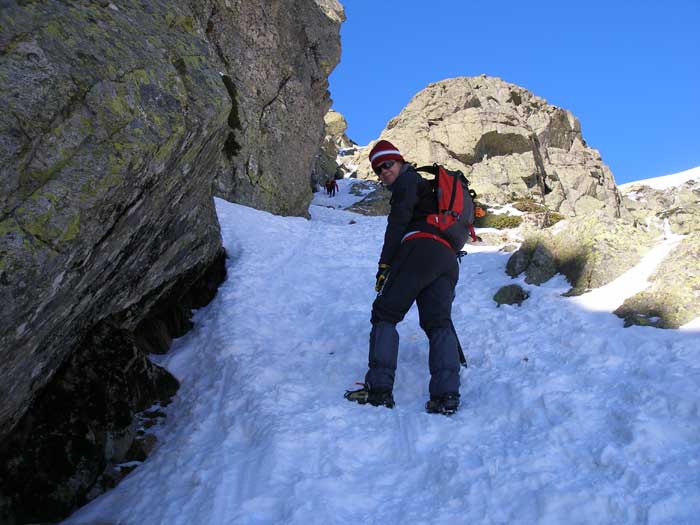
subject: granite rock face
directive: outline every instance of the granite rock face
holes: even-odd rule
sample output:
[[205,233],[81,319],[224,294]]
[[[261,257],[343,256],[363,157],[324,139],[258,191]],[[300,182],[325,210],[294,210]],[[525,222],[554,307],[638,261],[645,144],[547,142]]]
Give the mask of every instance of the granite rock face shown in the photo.
[[194,7],[204,24],[206,35],[228,76],[227,87],[236,110],[229,120],[230,128],[222,167],[215,180],[215,193],[227,200],[284,215],[306,216],[312,195],[309,183],[314,161],[324,138],[324,117],[331,104],[328,88],[328,76],[340,59],[339,27],[345,17],[342,7],[336,0],[296,0],[281,2],[215,0],[199,2]]
[[[577,216],[599,211],[615,218],[625,213],[612,174],[597,151],[587,146],[583,138],[579,121],[567,110],[553,106],[525,89],[497,78],[482,75],[478,77],[461,77],[444,80],[430,85],[417,94],[397,116],[390,120],[379,138],[395,143],[407,160],[422,165],[436,162],[464,172],[481,199],[490,202],[505,203],[520,198],[532,198],[565,216]],[[375,178],[365,154],[358,155],[359,175],[364,178]]]
[[211,182],[225,136],[230,101],[218,71],[207,62],[209,48],[196,33],[185,3],[157,2],[124,4],[31,2],[3,8],[0,77],[8,110],[0,114],[0,146],[2,153],[0,207],[0,341],[3,374],[0,378],[0,433],[10,430],[37,391],[45,386],[61,363],[99,321],[122,311],[121,329],[133,330],[160,297],[151,291],[167,292],[168,284],[190,268],[213,262],[222,246],[211,194]]
[[[93,481],[110,454],[106,436],[122,436],[124,447],[130,439],[126,415],[174,392],[178,384],[166,371],[149,367],[139,347],[125,343],[186,272],[197,272],[190,285],[224,255],[211,194],[212,180],[225,137],[230,101],[218,70],[208,62],[208,45],[194,31],[193,19],[184,3],[160,2],[138,3],[12,2],[1,9],[0,80],[7,109],[0,114],[0,302],[0,366],[0,454],[4,460],[1,491],[11,502],[5,514],[23,520],[60,517]],[[70,402],[42,411],[42,399],[54,397],[66,372],[71,378],[69,391],[82,391],[90,382],[107,385],[107,375],[125,378],[116,382],[143,394],[116,400],[105,394],[90,405],[76,407],[73,417],[64,409]],[[111,348],[111,358],[93,375],[87,367],[97,355],[97,345],[90,344],[99,332],[101,340],[123,341]],[[128,374],[128,361],[115,358],[141,356],[143,374]],[[94,439],[92,448],[78,441],[87,427]],[[18,446],[24,435],[52,437]],[[153,383],[170,383],[167,393],[157,394]],[[75,360],[82,347],[87,358]],[[96,411],[110,422],[102,425]],[[54,510],[54,515],[30,514]],[[34,503],[24,498],[33,493]],[[82,395],[73,400],[88,402]]]

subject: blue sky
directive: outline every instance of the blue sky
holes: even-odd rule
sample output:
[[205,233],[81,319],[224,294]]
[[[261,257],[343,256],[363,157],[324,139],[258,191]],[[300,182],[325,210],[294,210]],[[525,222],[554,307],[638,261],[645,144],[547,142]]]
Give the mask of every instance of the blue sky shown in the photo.
[[504,0],[498,2],[466,0],[400,1],[341,0],[348,18],[341,28],[342,58],[329,80],[334,109],[342,113],[348,122],[348,137],[362,145],[378,137],[389,119],[398,114],[411,98],[431,82],[458,76],[493,75],[523,87],[553,104],[569,110],[581,121],[583,136],[589,145],[599,150],[605,163],[610,166],[618,184],[682,171],[700,165],[700,0],[632,1],[619,0],[574,2],[535,0],[531,2]]

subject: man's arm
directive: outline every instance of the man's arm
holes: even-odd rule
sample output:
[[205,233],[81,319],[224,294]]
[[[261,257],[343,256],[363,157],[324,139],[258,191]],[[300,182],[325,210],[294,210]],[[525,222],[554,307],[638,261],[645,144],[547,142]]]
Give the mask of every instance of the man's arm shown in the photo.
[[408,170],[399,176],[394,184],[392,189],[391,208],[385,233],[383,246],[379,262],[379,264],[390,264],[398,251],[402,239],[407,232],[407,227],[411,220],[414,208],[417,201],[417,187],[419,175],[414,170]]

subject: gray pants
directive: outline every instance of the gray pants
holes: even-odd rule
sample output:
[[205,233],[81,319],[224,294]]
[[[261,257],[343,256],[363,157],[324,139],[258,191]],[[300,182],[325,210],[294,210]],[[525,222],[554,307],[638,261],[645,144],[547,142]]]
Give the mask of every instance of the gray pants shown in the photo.
[[364,380],[375,391],[391,391],[393,387],[398,356],[399,338],[395,325],[402,320],[415,300],[418,306],[420,325],[429,338],[429,366],[431,377],[429,389],[432,398],[448,393],[459,393],[460,382],[459,377],[460,365],[456,338],[451,325],[451,308],[459,271],[458,264],[454,253],[444,245],[432,239],[416,239],[404,242],[399,251],[383,288],[373,303],[369,351],[369,369]]

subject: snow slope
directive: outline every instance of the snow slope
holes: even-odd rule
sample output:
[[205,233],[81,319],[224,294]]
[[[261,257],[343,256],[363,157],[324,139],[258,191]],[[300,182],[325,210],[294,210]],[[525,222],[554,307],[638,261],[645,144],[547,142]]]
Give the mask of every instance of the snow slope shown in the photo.
[[[700,524],[700,331],[623,327],[620,319],[610,313],[633,290],[613,284],[598,299],[561,297],[568,286],[560,276],[537,288],[503,273],[508,256],[492,247],[470,248],[461,265],[453,318],[470,363],[462,373],[462,408],[452,418],[424,413],[428,392],[427,340],[418,325],[415,307],[400,326],[401,344],[393,410],[353,404],[343,400],[343,391],[364,378],[375,269],[386,218],[361,216],[324,206],[349,203],[349,180],[342,180],[338,197],[315,196],[311,220],[284,218],[218,200],[217,207],[228,258],[228,278],[211,304],[195,313],[195,329],[175,342],[169,355],[154,357],[183,382],[159,433],[159,449],[117,487],[76,512],[64,523],[188,524]],[[519,282],[532,296],[521,306],[496,307],[492,297],[500,285]],[[639,264],[637,278],[620,277],[638,285],[659,257],[653,254]]]
[[631,182],[624,184],[618,186],[623,192],[627,191],[634,186],[639,186],[643,185],[660,190],[664,190],[672,187],[679,186],[690,180],[700,181],[700,166],[677,173],[669,175]]

